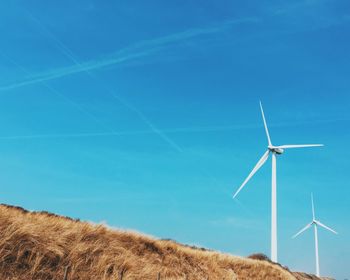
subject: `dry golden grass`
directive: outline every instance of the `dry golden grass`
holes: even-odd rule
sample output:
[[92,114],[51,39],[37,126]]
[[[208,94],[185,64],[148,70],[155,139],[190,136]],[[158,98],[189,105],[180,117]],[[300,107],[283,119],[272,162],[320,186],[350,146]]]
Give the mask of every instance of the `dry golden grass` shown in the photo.
[[36,279],[41,280],[50,279],[63,279],[65,267],[69,266],[68,280],[81,279],[85,280],[120,279],[120,273],[123,272],[123,279],[128,280],[136,279],[151,280],[156,280],[159,272],[162,279],[174,280],[178,279],[199,280],[208,279],[212,280],[255,279],[296,279],[291,273],[279,266],[265,261],[242,258],[214,252],[190,248],[171,241],[157,240],[135,233],[111,230],[102,225],[94,225],[42,212],[41,213],[29,212],[22,209],[0,204],[0,279],[10,279],[25,280]]

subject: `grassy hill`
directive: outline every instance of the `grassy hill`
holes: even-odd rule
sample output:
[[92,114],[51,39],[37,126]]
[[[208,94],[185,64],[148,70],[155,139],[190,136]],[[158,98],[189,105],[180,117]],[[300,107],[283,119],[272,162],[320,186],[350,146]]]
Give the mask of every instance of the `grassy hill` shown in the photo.
[[164,279],[173,280],[178,279],[197,280],[266,279],[319,279],[306,275],[294,275],[280,266],[267,261],[238,257],[183,245],[170,241],[153,239],[136,233],[111,230],[102,225],[94,225],[84,222],[43,212],[28,212],[21,208],[4,205],[0,205],[0,279],[10,279],[23,280],[36,279],[40,280],[63,279],[66,272],[68,280],[79,279],[88,280],[111,279],[115,280],[119,279],[128,280],[134,279],[151,280]]

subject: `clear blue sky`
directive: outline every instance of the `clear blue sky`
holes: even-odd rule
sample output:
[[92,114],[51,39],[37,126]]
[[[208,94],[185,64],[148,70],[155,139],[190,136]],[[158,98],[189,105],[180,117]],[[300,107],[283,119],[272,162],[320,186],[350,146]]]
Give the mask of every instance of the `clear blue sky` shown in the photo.
[[292,241],[291,236],[311,219],[310,192],[314,193],[318,219],[340,232],[339,236],[320,230],[320,252],[321,274],[334,276],[341,279],[350,277],[348,266],[350,262],[349,188],[350,94],[349,76],[350,70],[350,4],[348,0],[258,1],[103,1],[84,0],[52,2],[48,1],[15,0],[0,2],[0,168],[1,202],[18,205],[34,210],[44,210],[96,222],[105,222],[114,227],[137,230],[157,237],[173,239],[243,256],[256,252],[270,253],[270,160],[234,201],[231,196],[265,150],[266,140],[259,110],[259,100],[263,101],[272,139],[276,144],[325,143],[325,148],[288,151],[278,159],[279,258],[282,263],[296,270],[314,272],[314,250],[312,230]]

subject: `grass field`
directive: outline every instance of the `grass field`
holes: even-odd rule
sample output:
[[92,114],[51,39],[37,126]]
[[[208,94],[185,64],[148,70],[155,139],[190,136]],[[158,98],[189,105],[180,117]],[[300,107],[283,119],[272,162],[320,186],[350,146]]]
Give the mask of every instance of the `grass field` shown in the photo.
[[282,267],[265,260],[243,258],[179,244],[173,241],[157,240],[137,233],[114,230],[109,229],[102,225],[95,225],[43,212],[29,212],[21,208],[4,205],[0,205],[0,279],[16,279],[21,280],[38,279],[43,280],[64,279],[64,273],[67,268],[67,279],[95,279],[143,279],[147,280],[166,279],[173,280],[177,279],[198,280],[208,279],[212,280],[255,279],[319,279],[306,275],[294,275]]

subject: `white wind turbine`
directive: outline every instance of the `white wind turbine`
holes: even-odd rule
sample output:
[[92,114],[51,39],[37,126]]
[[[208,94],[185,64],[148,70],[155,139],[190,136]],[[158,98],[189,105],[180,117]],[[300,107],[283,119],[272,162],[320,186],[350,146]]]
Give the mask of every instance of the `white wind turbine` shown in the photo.
[[251,172],[240,187],[238,189],[233,196],[234,199],[242,189],[253,176],[263,165],[267,160],[270,154],[272,154],[272,176],[271,215],[271,259],[273,262],[277,262],[277,194],[276,171],[276,155],[281,155],[284,151],[284,149],[313,147],[324,146],[321,144],[293,145],[288,145],[274,146],[271,141],[263,109],[261,102],[260,103],[260,107],[261,111],[268,143],[267,151],[263,155]]
[[318,226],[322,227],[335,234],[339,234],[336,231],[325,225],[319,221],[315,219],[315,212],[314,208],[313,195],[311,194],[312,214],[312,222],[311,222],[308,224],[291,238],[295,238],[296,237],[305,231],[312,226],[314,226],[315,249],[316,267],[316,276],[320,277],[319,260],[318,241]]

